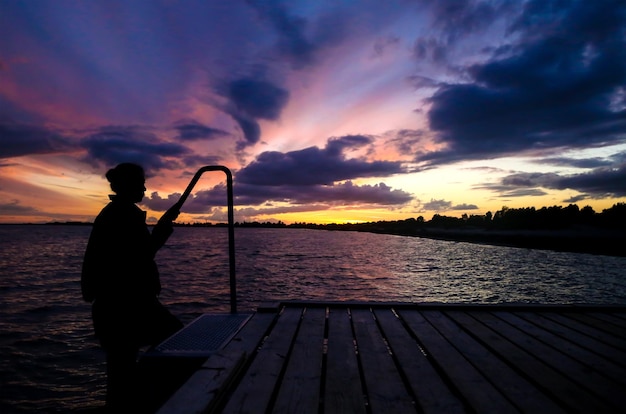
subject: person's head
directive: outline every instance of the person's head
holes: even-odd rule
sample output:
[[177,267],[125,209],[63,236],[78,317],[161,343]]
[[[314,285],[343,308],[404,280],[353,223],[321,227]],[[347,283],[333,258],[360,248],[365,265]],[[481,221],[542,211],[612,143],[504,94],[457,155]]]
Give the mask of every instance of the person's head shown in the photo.
[[131,201],[135,203],[139,202],[143,199],[146,188],[145,187],[145,174],[143,168],[137,164],[129,163],[122,163],[107,171],[106,177],[110,184],[111,189],[115,192],[117,196]]

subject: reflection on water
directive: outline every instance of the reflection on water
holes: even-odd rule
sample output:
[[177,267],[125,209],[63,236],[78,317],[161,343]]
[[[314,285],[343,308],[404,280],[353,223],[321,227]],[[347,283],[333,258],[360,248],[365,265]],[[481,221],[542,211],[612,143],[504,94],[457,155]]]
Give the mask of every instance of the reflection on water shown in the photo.
[[[263,301],[274,299],[349,300],[429,302],[501,303],[505,302],[626,304],[626,258],[500,247],[377,234],[296,229],[236,229],[237,282],[240,311],[252,310]],[[0,366],[1,387],[0,412],[64,412],[99,406],[104,398],[103,358],[92,334],[89,305],[81,301],[79,281],[81,262],[90,227],[56,226],[0,226]],[[202,312],[229,310],[228,231],[224,228],[178,228],[157,257],[162,276],[162,300],[187,323]]]
[[[295,299],[441,302],[501,303],[507,302],[544,303],[626,303],[624,258],[514,248],[365,233],[324,231],[300,229],[236,229],[237,277],[240,308],[252,309],[266,299]],[[209,308],[227,306],[228,290],[227,229],[203,229],[185,228],[178,231],[158,257],[164,279],[173,278],[168,295],[176,305],[184,305],[174,298],[185,296],[197,303],[206,302]]]

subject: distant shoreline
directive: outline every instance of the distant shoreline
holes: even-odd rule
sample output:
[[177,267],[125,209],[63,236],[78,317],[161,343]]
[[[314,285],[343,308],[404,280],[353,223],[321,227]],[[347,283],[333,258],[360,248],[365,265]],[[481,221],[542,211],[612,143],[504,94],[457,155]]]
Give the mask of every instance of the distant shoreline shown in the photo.
[[[341,231],[354,231],[425,238],[439,240],[473,243],[544,250],[549,250],[578,253],[583,253],[626,257],[626,233],[621,230],[612,230],[596,228],[552,230],[508,230],[486,229],[452,229],[432,227],[428,226],[410,231],[394,230],[383,228],[360,229],[352,228],[330,228],[326,227],[310,228],[316,230]],[[51,223],[0,223],[0,226],[31,225],[54,226],[58,225],[71,226],[92,226],[91,222],[53,222]],[[225,224],[207,226],[205,227],[216,228],[227,226]],[[303,228],[288,226],[277,226],[273,228]],[[255,228],[255,226],[237,226],[236,227]],[[176,227],[188,227],[177,223]],[[268,226],[257,226],[265,228]]]
[[580,231],[574,230],[454,230],[430,228],[421,230],[414,234],[402,234],[408,236],[421,237],[440,240],[477,243],[483,244],[544,250],[594,254],[626,257],[626,236],[623,232],[603,230]]

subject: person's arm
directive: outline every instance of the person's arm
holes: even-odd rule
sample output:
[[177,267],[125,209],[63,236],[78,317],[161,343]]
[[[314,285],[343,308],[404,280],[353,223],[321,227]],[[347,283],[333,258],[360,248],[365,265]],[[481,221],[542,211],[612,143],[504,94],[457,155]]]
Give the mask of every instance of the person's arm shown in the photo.
[[177,218],[180,213],[178,204],[176,204],[165,212],[154,227],[152,232],[152,236],[155,254],[162,247],[173,232],[173,221]]

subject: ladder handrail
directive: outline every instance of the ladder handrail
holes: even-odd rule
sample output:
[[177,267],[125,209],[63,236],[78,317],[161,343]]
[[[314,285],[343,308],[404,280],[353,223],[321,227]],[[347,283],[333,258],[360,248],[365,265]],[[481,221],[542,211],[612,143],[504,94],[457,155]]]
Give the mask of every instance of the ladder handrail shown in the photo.
[[208,171],[222,171],[226,174],[227,182],[228,223],[229,251],[230,288],[230,303],[231,313],[237,313],[236,281],[235,272],[235,258],[234,235],[234,222],[233,181],[231,171],[225,166],[216,165],[214,166],[205,166],[200,168],[196,173],[175,205],[177,206],[179,211],[201,176]]

